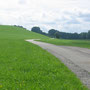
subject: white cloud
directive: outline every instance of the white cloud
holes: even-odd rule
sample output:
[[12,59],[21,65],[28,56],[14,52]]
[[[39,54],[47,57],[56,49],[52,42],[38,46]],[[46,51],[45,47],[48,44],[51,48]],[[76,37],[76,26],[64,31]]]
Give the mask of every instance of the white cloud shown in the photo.
[[40,26],[41,28],[42,29],[47,32],[47,30],[52,28],[57,29],[62,31],[73,32],[77,32],[86,31],[90,29],[90,0],[0,0],[0,24],[17,24],[22,25],[28,28],[29,29],[33,26]]
[[19,4],[26,4],[27,2],[27,0],[19,0],[19,2],[18,0]]

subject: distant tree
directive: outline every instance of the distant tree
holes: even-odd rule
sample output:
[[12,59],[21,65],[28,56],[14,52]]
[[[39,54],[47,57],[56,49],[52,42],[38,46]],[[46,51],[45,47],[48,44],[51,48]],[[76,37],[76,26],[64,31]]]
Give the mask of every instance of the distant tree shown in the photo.
[[45,35],[51,37],[56,38],[60,39],[58,38],[65,39],[90,39],[90,30],[87,32],[83,32],[79,34],[77,33],[73,33],[61,32],[57,30],[53,29],[50,29],[48,32],[48,33],[43,32],[39,27],[33,27],[31,30],[31,31]]
[[87,39],[90,39],[90,29],[87,34]]
[[18,25],[14,25],[14,27],[18,27],[20,28],[27,29],[22,26]]
[[60,36],[60,38],[65,39],[67,38],[65,37],[67,37],[65,32],[59,32]]
[[74,33],[70,35],[74,36],[71,38],[73,39],[79,39],[79,34],[78,33]]
[[55,37],[55,33],[58,31],[54,29],[52,29],[48,31],[48,35],[51,37]]
[[47,36],[48,36],[48,34],[44,32],[40,33]]
[[33,27],[31,30],[31,31],[42,34],[42,30],[41,32],[40,27]]
[[85,32],[83,32],[79,34],[80,39],[87,39],[87,33]]
[[57,32],[53,35],[58,39],[60,38],[60,34],[61,33]]

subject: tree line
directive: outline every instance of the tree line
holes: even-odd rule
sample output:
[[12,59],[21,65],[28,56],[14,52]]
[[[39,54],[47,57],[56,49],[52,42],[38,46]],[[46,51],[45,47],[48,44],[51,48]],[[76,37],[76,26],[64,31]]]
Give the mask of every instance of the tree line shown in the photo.
[[18,25],[17,25],[13,25],[14,27],[18,27],[20,28],[27,29],[22,26]]
[[48,36],[52,38],[65,39],[90,39],[90,29],[88,32],[74,33],[61,32],[57,30],[53,29],[50,29],[48,32],[48,33],[43,32],[40,28],[41,27],[33,27],[31,30],[31,31],[42,34]]

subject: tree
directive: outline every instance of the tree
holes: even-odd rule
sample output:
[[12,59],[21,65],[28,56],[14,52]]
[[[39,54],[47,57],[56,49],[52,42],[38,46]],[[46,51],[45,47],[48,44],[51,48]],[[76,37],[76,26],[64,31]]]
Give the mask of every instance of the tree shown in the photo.
[[54,37],[55,37],[55,33],[58,31],[54,29],[52,29],[48,31],[49,36]]
[[74,34],[70,34],[72,35],[72,39],[79,39],[79,34],[77,33],[72,33]]
[[56,31],[55,36],[58,40],[60,37],[60,33],[58,32],[57,33]]
[[87,39],[90,39],[90,29],[87,34]]
[[87,33],[86,32],[82,32],[81,34],[80,32],[80,39],[87,39]]
[[39,27],[33,27],[31,30],[31,31],[42,34],[42,32]]

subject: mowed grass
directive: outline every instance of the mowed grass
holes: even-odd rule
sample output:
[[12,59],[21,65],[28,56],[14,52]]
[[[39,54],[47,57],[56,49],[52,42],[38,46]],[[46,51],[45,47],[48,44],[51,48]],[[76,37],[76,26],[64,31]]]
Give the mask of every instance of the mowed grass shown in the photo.
[[51,38],[47,39],[42,39],[38,41],[40,41],[53,44],[57,45],[66,46],[72,46],[84,48],[90,48],[90,40],[70,40],[58,39],[54,39]]
[[20,28],[8,26],[0,26],[0,90],[88,90],[81,82],[76,76],[75,74],[71,72],[68,68],[55,57],[46,51],[42,49],[38,46],[31,43],[25,41],[25,39],[29,39],[34,38],[43,39],[47,38],[48,40],[48,37],[30,32]]

